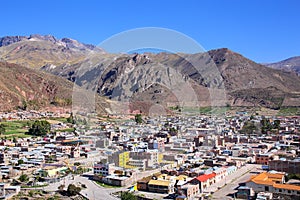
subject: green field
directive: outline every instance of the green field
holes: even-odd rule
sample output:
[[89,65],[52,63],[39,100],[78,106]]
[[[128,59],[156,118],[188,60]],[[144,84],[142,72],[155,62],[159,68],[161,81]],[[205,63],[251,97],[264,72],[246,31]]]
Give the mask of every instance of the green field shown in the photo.
[[1,124],[3,124],[5,128],[5,133],[2,135],[0,135],[1,138],[5,137],[8,138],[16,137],[19,138],[29,137],[30,136],[25,134],[28,130],[28,128],[30,125],[31,124],[30,121],[7,121],[5,122],[1,122]]
[[225,112],[231,109],[228,107],[183,107],[181,108],[182,113],[199,114],[217,115],[221,115],[227,113]]
[[[26,120],[22,121],[8,121],[0,122],[0,124],[3,124],[5,128],[5,133],[1,135],[0,134],[0,138],[5,138],[9,139],[14,137],[16,138],[20,138],[31,137],[31,135],[24,134],[28,131],[28,130],[31,125],[35,120]],[[54,118],[51,120],[55,121],[53,120],[60,122],[66,122],[66,119],[64,118]],[[66,131],[71,132],[75,129],[71,128],[69,129],[65,129],[60,131]]]
[[300,108],[296,107],[283,107],[282,109],[281,107],[277,115],[289,116],[298,115],[300,114]]

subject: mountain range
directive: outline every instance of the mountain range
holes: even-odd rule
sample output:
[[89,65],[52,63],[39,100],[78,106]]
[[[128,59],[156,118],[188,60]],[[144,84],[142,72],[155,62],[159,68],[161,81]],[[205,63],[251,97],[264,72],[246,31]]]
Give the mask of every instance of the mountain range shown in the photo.
[[[30,35],[32,36],[11,36],[0,38],[0,67],[3,71],[0,76],[0,86],[1,90],[0,101],[3,105],[0,110],[12,109],[17,106],[22,107],[23,102],[34,102],[38,105],[48,104],[55,105],[69,105],[73,90],[73,82],[79,87],[95,92],[102,112],[112,112],[108,105],[115,105],[119,102],[126,104],[130,110],[141,110],[146,113],[159,106],[166,108],[173,106],[251,106],[257,106],[275,109],[285,106],[300,106],[300,78],[294,71],[299,72],[299,57],[286,60],[280,63],[264,65],[256,63],[226,48],[218,49],[195,54],[172,53],[116,54],[111,54],[96,46],[83,44],[75,40],[66,38],[58,39],[52,36]],[[293,65],[288,70],[281,66]]]
[[286,71],[295,72],[299,75],[300,75],[300,56],[294,56],[296,57],[292,57],[279,62],[266,64],[266,66],[276,69],[278,69]]

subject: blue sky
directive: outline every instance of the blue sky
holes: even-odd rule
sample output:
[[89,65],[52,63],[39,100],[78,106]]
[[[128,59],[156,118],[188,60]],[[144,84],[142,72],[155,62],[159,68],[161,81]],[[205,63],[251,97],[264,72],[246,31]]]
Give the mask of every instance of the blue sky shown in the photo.
[[207,50],[226,47],[258,62],[269,62],[278,61],[293,56],[300,55],[300,17],[299,13],[300,1],[296,0],[205,0],[177,1],[173,0],[125,1],[95,1],[89,0],[75,1],[59,0],[39,1],[24,1],[20,0],[10,1],[1,1],[1,23],[0,36],[12,35],[49,34],[59,38],[66,37],[73,38],[85,43],[98,44],[112,35],[131,29],[145,27],[162,27],[176,30],[193,38]]

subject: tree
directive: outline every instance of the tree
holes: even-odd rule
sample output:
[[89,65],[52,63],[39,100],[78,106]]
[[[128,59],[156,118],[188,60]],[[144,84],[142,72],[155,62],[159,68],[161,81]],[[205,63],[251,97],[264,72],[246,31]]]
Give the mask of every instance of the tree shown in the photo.
[[72,112],[68,118],[67,117],[67,122],[73,124],[75,124],[75,120],[74,119],[73,114]]
[[24,162],[21,158],[19,161],[18,159],[18,165],[24,164]]
[[26,174],[22,174],[19,178],[19,181],[23,182],[27,182],[29,179],[29,178]]
[[0,124],[0,135],[4,134],[6,130],[5,131],[5,126],[2,124]]
[[273,129],[275,129],[279,130],[280,128],[280,120],[274,120],[273,125]]
[[135,122],[139,124],[143,122],[142,115],[140,114],[136,114],[135,117]]
[[169,131],[170,135],[174,136],[177,135],[178,131],[178,130],[173,127],[172,127],[168,129],[170,130]]
[[40,120],[36,120],[31,126],[31,127],[28,132],[29,132],[29,134],[37,136],[43,136],[47,135],[50,131],[51,130],[51,126],[49,122],[45,120],[39,121]]
[[254,123],[255,122],[250,121],[246,121],[243,127],[242,128],[241,133],[246,134],[249,136],[254,132],[255,132],[259,129],[258,128]]
[[261,123],[261,129],[262,133],[267,133],[269,131],[273,131],[271,130],[275,129],[279,130],[280,128],[280,120],[274,120],[274,121],[272,124],[269,119],[263,118],[260,123]]
[[73,184],[69,184],[68,188],[67,189],[68,196],[73,196],[79,193],[80,193],[81,189],[81,188],[76,186]]
[[127,192],[122,192],[121,195],[121,200],[137,200],[137,197],[133,194],[131,192],[125,191]]

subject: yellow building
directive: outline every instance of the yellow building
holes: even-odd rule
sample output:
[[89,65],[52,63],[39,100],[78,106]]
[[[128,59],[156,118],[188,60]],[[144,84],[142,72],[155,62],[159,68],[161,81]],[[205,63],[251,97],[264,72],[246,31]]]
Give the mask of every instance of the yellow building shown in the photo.
[[129,158],[129,152],[122,152],[124,153],[120,153],[119,156],[118,161],[119,159],[119,167],[123,167],[126,168],[128,161],[129,163],[129,160],[130,156]]
[[150,192],[161,193],[173,193],[174,191],[174,183],[173,183],[169,180],[152,180],[154,179],[150,180],[148,184],[148,188]]
[[48,166],[44,168],[38,173],[43,177],[55,177],[59,175],[63,172],[67,170],[69,168],[65,167],[58,167],[52,166]]
[[114,163],[116,166],[126,168],[131,168],[128,164],[130,156],[129,157],[129,152],[127,151],[123,151],[125,152],[116,152],[109,156],[108,158],[108,162],[110,163]]

